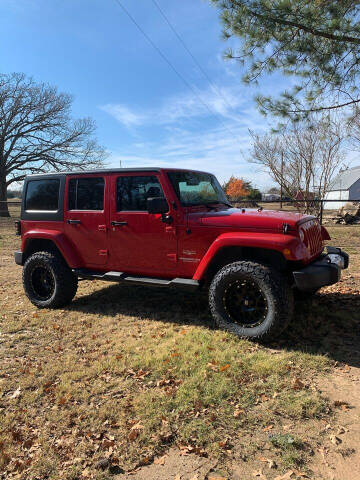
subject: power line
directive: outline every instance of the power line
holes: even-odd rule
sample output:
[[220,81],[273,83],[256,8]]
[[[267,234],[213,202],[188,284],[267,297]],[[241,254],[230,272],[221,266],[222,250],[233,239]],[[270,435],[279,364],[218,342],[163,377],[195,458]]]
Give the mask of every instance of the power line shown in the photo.
[[218,114],[212,110],[210,106],[198,95],[196,91],[192,86],[175,67],[171,62],[161,50],[153,41],[149,36],[142,28],[136,20],[126,8],[119,0],[115,0],[115,1],[132,22],[138,29],[142,34],[148,42],[157,52],[173,71],[191,91],[202,105],[209,111],[209,113],[220,121],[225,129],[232,135],[236,136],[226,125]]
[[152,2],[156,7],[166,22],[185,50],[189,55],[202,74],[204,75],[212,89],[223,99],[227,106],[231,109],[233,108],[229,103],[225,96],[224,96],[219,88],[213,83],[211,79],[207,73],[187,46],[166,15],[159,5],[156,0],[152,0]]

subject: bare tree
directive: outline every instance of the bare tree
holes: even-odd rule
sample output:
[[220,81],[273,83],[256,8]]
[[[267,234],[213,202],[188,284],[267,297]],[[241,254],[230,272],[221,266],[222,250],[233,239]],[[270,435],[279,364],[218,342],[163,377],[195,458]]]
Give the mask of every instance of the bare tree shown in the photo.
[[69,94],[59,93],[56,88],[42,83],[38,84],[31,78],[26,77],[24,73],[0,74],[0,216],[9,216],[6,200],[8,187],[13,183],[22,181],[27,174],[47,172],[52,169],[56,171],[87,168],[101,164],[104,158],[104,150],[92,137],[95,130],[95,123],[89,118],[74,120],[70,116],[71,110],[72,98]]
[[294,122],[279,133],[273,133],[262,136],[251,133],[253,141],[250,161],[261,166],[282,189],[285,195],[294,198],[299,192],[306,201],[303,210],[308,212],[315,207],[312,201],[314,195],[323,198],[334,175],[339,169],[343,162],[344,156],[342,150],[342,146],[347,134],[346,130],[341,121],[335,118],[330,118],[328,115],[319,119],[312,119],[303,123]]

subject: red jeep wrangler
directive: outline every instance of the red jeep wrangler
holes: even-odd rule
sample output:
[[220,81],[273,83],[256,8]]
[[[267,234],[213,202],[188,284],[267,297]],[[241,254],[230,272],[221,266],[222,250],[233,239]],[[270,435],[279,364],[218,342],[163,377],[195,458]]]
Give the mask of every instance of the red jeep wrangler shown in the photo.
[[161,168],[143,168],[139,169],[119,169],[34,175],[27,177],[24,184],[21,217],[16,229],[22,238],[21,250],[15,253],[16,264],[23,265],[23,283],[26,294],[32,303],[40,308],[60,307],[70,302],[76,294],[78,278],[97,279],[161,287],[196,289],[208,289],[209,303],[216,325],[240,336],[269,340],[279,334],[286,326],[292,314],[294,289],[311,293],[323,286],[339,281],[341,269],[348,267],[348,255],[339,249],[328,246],[325,254],[323,241],[330,238],[325,228],[321,227],[315,217],[298,214],[256,209],[235,209],[229,203],[216,178],[211,174],[197,171]]

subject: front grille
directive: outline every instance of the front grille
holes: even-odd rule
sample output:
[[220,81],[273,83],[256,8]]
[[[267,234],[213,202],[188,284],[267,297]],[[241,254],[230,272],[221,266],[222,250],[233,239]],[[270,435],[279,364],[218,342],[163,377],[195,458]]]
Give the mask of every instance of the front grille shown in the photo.
[[307,247],[309,251],[311,256],[315,255],[321,252],[323,247],[323,242],[321,232],[321,226],[317,220],[311,220],[301,225],[301,228],[304,234],[304,242]]

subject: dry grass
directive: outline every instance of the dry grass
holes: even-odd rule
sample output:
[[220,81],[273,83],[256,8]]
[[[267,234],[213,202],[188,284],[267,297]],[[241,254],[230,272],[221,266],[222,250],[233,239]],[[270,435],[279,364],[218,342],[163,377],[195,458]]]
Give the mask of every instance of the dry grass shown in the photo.
[[[212,329],[205,297],[176,292],[82,281],[74,303],[62,310],[38,310],[27,301],[21,286],[21,268],[14,265],[12,255],[18,241],[8,223],[3,222],[0,232],[1,264],[0,282],[1,300],[0,325],[1,370],[0,375],[0,471],[3,479],[19,478],[28,480],[98,478],[110,478],[117,466],[127,470],[151,461],[173,444],[195,448],[195,452],[225,458],[235,446],[245,458],[253,455],[265,447],[276,456],[280,469],[303,466],[311,450],[311,441],[316,442],[319,419],[329,414],[329,406],[313,386],[312,376],[329,370],[333,360],[345,361],[347,354],[338,340],[351,334],[354,324],[352,312],[359,283],[355,268],[347,274],[340,286],[344,294],[338,294],[339,287],[328,289],[311,304],[306,304],[296,316],[294,324],[276,345],[267,348]],[[353,266],[359,264],[360,231],[355,227],[333,229],[335,240],[354,252]],[[282,427],[291,421],[299,435],[291,442],[287,442]],[[109,457],[112,467],[104,472],[95,469],[96,461]],[[303,428],[307,421],[312,433]],[[340,301],[341,308],[333,308]]]

